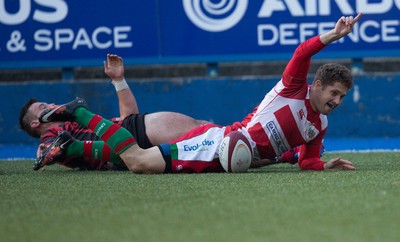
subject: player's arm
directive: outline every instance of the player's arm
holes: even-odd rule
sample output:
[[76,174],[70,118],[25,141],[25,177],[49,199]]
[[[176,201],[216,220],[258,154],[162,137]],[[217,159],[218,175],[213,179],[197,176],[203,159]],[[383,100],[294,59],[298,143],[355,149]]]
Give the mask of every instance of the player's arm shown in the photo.
[[284,72],[283,79],[285,86],[293,85],[295,83],[302,85],[307,76],[310,65],[311,57],[319,52],[327,45],[343,37],[351,32],[353,27],[356,22],[358,22],[362,15],[360,12],[354,19],[352,16],[346,17],[341,17],[338,21],[333,29],[327,32],[320,35],[307,40],[300,44],[296,49],[290,61],[286,67]]
[[[331,159],[331,160],[327,162],[323,161],[318,157],[313,156],[311,157],[306,157],[301,160],[301,162],[299,158],[299,166],[301,170],[328,170],[332,171],[341,170],[355,170],[355,168],[351,162],[347,160],[345,160],[339,157]],[[318,150],[317,146],[314,150]]]
[[120,114],[120,118],[123,119],[129,115],[135,113],[139,112],[138,106],[135,98],[131,90],[127,84],[124,78],[124,70],[123,59],[117,55],[107,54],[107,61],[104,61],[104,68],[105,74],[109,76],[112,80],[112,82],[116,89],[119,103]]
[[287,87],[297,90],[301,88],[305,88],[307,84],[307,76],[310,68],[312,56],[316,54],[322,50],[326,45],[323,44],[319,38],[319,35],[309,39],[300,44],[296,49],[292,57],[286,67],[283,73],[282,78],[283,84]]
[[351,162],[347,160],[342,159],[339,157],[330,160],[330,161],[326,162],[320,159],[320,155],[322,143],[322,139],[326,131],[326,129],[320,133],[318,137],[317,137],[309,143],[305,144],[300,147],[300,155],[298,161],[299,166],[301,170],[329,170],[333,171],[336,170],[355,170],[355,168]]
[[298,164],[301,170],[325,170],[324,166],[325,162],[320,159],[320,150],[321,146],[317,144],[305,144],[300,146],[300,154],[298,160]]
[[323,140],[324,135],[325,136],[327,129],[324,129],[319,133],[317,137],[308,143],[301,145],[299,151],[298,164],[301,170],[325,170],[325,162],[320,159],[321,155],[321,148]]
[[362,13],[359,13],[354,19],[353,16],[344,17],[344,16],[339,19],[333,29],[327,32],[320,35],[320,40],[323,44],[327,45],[345,36],[351,32],[354,25],[354,24],[358,22],[362,15]]

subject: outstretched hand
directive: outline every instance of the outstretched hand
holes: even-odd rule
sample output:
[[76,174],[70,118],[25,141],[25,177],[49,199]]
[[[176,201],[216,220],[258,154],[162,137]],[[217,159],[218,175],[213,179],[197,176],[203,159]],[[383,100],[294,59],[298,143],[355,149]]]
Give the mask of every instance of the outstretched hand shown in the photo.
[[353,16],[344,17],[344,16],[339,19],[336,24],[334,29],[320,35],[320,39],[323,44],[327,45],[345,36],[351,32],[353,28],[354,24],[358,22],[362,15],[362,13],[359,13],[354,19]]
[[117,55],[113,54],[107,54],[107,61],[104,61],[104,70],[105,74],[109,76],[113,81],[118,81],[123,79],[124,77],[124,70],[123,59]]
[[339,157],[332,159],[324,164],[325,171],[326,170],[334,171],[341,170],[355,170],[355,168],[351,162],[347,160],[342,159]]
[[362,15],[362,13],[359,13],[354,19],[353,16],[344,17],[343,15],[339,20],[338,20],[335,26],[334,31],[337,35],[339,39],[340,38],[350,33],[351,32],[354,25],[354,24],[358,22]]

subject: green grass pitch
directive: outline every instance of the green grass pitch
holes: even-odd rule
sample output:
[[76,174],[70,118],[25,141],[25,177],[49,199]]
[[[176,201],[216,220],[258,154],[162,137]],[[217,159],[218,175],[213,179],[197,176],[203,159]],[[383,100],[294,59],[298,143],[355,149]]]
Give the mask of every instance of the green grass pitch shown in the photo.
[[0,161],[0,241],[6,242],[45,241],[94,241],[99,242],[122,241],[197,241],[201,242],[226,241],[232,242],[271,241],[336,241],[341,242],[400,241],[400,153],[391,152],[387,153],[359,153],[325,154],[324,161],[339,155],[345,159],[352,160],[357,167],[357,171],[323,172],[300,172],[297,165],[276,165],[253,170],[243,174],[197,174],[137,175],[126,172],[98,172],[74,171],[58,166],[48,167],[45,172],[36,172],[32,170],[33,161]]

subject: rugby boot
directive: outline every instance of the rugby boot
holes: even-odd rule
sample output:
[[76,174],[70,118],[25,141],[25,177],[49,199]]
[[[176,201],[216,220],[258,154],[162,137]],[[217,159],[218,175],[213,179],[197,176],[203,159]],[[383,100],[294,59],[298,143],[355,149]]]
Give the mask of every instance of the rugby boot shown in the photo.
[[34,164],[33,170],[37,170],[46,165],[51,165],[57,162],[61,161],[66,158],[67,149],[70,144],[74,141],[73,137],[66,131],[60,131],[57,136],[51,144],[44,150]]
[[57,106],[57,105],[52,106],[51,108],[44,111],[39,118],[40,123],[47,123],[55,121],[73,121],[74,117],[73,113],[74,113],[75,109],[82,107],[86,109],[88,108],[88,106],[85,100],[77,97],[76,99],[68,103],[61,105]]

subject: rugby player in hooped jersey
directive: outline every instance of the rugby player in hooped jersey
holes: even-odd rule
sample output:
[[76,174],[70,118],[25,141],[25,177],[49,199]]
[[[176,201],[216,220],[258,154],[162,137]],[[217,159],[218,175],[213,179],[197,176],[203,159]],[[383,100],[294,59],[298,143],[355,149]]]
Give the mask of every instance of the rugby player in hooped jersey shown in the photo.
[[[284,71],[282,78],[255,109],[243,121],[224,127],[213,124],[208,124],[195,128],[179,138],[168,143],[144,150],[137,145],[135,140],[127,130],[87,110],[84,100],[78,99],[67,104],[55,107],[44,111],[40,118],[40,122],[48,122],[60,120],[73,120],[95,131],[111,148],[114,152],[120,156],[130,170],[135,173],[192,172],[219,172],[223,170],[218,159],[218,147],[225,135],[230,132],[237,130],[241,132],[248,138],[257,157],[261,159],[271,159],[281,155],[286,151],[301,144],[298,162],[302,170],[355,170],[351,162],[340,158],[334,158],[327,162],[320,160],[320,150],[323,138],[326,133],[328,123],[326,115],[332,112],[341,102],[353,84],[351,72],[346,67],[336,64],[327,64],[320,67],[315,76],[313,83],[309,86],[306,79],[309,70],[311,58],[329,44],[345,36],[351,32],[354,25],[363,14],[359,13],[356,17],[341,17],[332,30],[307,40],[299,45]],[[58,155],[63,153],[66,148],[55,145],[57,152],[49,152],[43,160],[44,165]],[[194,150],[188,150],[184,147],[200,144],[206,139],[210,145]],[[62,143],[71,143],[80,142],[70,139]]]
[[[136,140],[141,148],[147,148],[164,143],[177,138],[196,127],[209,122],[202,120],[196,120],[183,114],[174,112],[140,113],[135,97],[124,79],[124,67],[122,58],[113,54],[108,54],[107,59],[104,63],[104,71],[111,79],[115,87],[118,98],[120,113],[118,124],[129,130]],[[21,111],[20,120],[21,128],[33,137],[40,137],[40,143],[37,153],[37,157],[40,157],[42,152],[55,140],[60,132],[66,131],[75,139],[85,141],[80,148],[81,153],[77,152],[71,152],[71,155],[66,154],[54,161],[58,164],[71,168],[77,168],[87,170],[104,170],[127,169],[119,157],[112,152],[96,135],[93,131],[82,126],[74,122],[56,122],[41,124],[38,119],[43,110],[48,109],[51,104],[41,102],[31,99],[24,106]],[[293,164],[297,163],[297,150],[291,150],[278,159],[262,161],[262,165],[281,163],[289,163]]]
[[[147,148],[177,138],[193,128],[209,122],[202,120],[197,120],[184,114],[173,112],[139,113],[139,109],[134,95],[124,79],[124,70],[123,59],[117,55],[111,54],[107,54],[107,61],[104,61],[104,73],[111,78],[112,83],[115,87],[118,98],[120,115],[118,123],[129,130],[135,137],[140,147]],[[38,119],[43,110],[50,108],[51,104],[46,103],[31,99],[24,106],[21,110],[20,117],[20,127],[31,136],[36,138],[40,138],[40,144],[37,153],[37,157],[41,156],[41,151],[46,149],[55,139],[59,132],[65,131],[78,140],[86,141],[81,149],[82,154],[67,155],[56,162],[59,164],[71,168],[77,168],[90,170],[127,169],[123,163],[118,163],[122,160],[112,152],[92,131],[74,122],[54,122],[41,124]],[[114,165],[109,161],[113,161]]]

